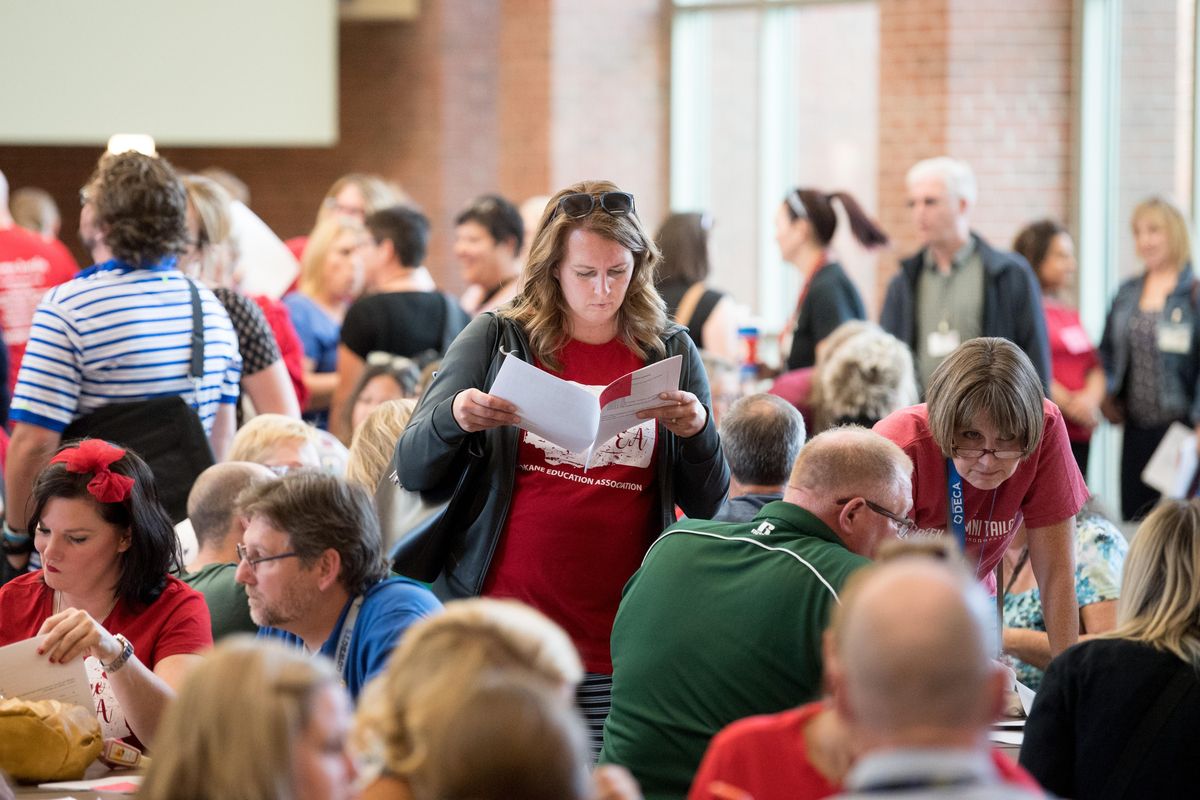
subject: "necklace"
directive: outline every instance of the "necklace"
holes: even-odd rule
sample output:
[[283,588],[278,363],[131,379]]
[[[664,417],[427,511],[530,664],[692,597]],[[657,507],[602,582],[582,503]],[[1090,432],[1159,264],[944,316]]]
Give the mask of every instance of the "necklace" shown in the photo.
[[[59,614],[63,609],[63,596],[61,590],[54,590],[52,605],[52,614]],[[110,602],[105,611],[96,621],[102,623],[112,612],[117,602],[117,598],[115,596]]]

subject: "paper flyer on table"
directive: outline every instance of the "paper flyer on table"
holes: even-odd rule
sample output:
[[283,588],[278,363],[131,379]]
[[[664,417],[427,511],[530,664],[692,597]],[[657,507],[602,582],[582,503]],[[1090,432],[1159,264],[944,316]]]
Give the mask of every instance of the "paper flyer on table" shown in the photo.
[[520,427],[573,452],[590,455],[593,449],[615,435],[645,421],[637,417],[638,411],[663,405],[658,396],[661,392],[678,390],[683,357],[677,355],[622,376],[605,387],[598,398],[579,384],[564,380],[513,356],[506,357],[488,393],[513,403],[521,420]]
[[46,636],[38,636],[0,648],[0,695],[31,700],[51,699],[80,705],[95,711],[83,658],[76,658],[65,664],[53,664],[43,655],[37,655],[37,648]]

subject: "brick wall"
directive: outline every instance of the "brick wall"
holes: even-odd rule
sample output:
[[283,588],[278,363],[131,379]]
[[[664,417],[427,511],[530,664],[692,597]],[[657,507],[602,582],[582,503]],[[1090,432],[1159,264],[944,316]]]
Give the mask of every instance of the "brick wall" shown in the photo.
[[905,208],[904,174],[920,158],[946,154],[969,161],[979,181],[979,203],[972,217],[972,226],[999,246],[1008,246],[1019,227],[1035,217],[1049,215],[1065,220],[1071,213],[1072,27],[1072,0],[1019,0],[986,4],[968,0],[881,0],[880,177],[881,215],[902,256],[918,247]]
[[[339,34],[339,143],[330,148],[163,148],[163,154],[186,170],[218,165],[233,171],[251,187],[253,209],[284,238],[308,232],[321,197],[337,176],[350,171],[377,172],[400,183],[420,203],[435,225],[429,266],[449,290],[462,288],[451,254],[453,217],[474,194],[497,190],[518,202],[582,175],[607,175],[637,188],[641,205],[657,214],[666,206],[666,51],[660,0],[622,0],[599,7],[582,0],[442,0],[423,4],[418,20],[395,23],[343,22]],[[77,246],[77,189],[88,177],[101,148],[0,146],[0,166],[14,188],[38,184],[53,193],[64,213],[63,241]]]

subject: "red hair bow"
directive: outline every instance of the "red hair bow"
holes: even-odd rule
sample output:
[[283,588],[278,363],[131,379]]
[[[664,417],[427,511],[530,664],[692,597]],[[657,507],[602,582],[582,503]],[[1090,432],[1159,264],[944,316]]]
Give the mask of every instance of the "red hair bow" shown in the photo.
[[61,451],[51,459],[49,463],[64,463],[68,472],[81,474],[90,473],[95,474],[87,485],[88,492],[98,501],[105,503],[122,502],[128,498],[135,482],[133,478],[113,472],[109,469],[110,465],[125,456],[126,451],[101,439],[86,439],[77,446]]

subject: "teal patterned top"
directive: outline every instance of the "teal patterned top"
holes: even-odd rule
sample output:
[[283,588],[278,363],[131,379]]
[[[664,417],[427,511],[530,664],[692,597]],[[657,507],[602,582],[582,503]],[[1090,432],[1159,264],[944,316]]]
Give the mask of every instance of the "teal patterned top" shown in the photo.
[[[1128,548],[1128,543],[1118,529],[1104,517],[1094,514],[1081,514],[1076,519],[1076,557],[1075,580],[1078,607],[1118,598],[1123,564]],[[1008,594],[1005,598],[1004,608],[1005,626],[1046,631],[1039,589],[1035,587],[1025,592]],[[1016,659],[1011,659],[1019,681],[1036,690],[1040,687],[1043,671]]]

